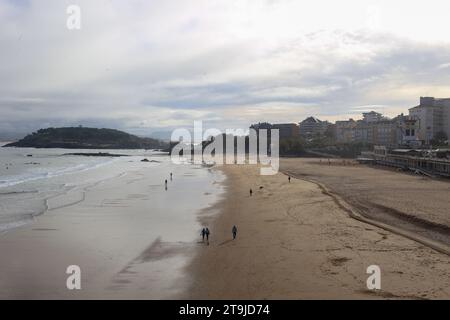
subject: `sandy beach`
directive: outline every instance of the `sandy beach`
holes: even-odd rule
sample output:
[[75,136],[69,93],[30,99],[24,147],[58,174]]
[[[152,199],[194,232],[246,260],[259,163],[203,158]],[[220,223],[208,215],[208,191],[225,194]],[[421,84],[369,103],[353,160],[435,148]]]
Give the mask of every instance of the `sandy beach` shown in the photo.
[[419,235],[441,246],[445,251],[450,252],[450,217],[449,213],[450,181],[443,179],[439,180],[412,174],[404,173],[384,167],[372,167],[358,164],[354,161],[337,159],[328,161],[327,159],[282,159],[281,170],[298,178],[322,184],[333,193],[339,196],[347,203],[365,217],[399,228],[413,234]]
[[[283,171],[273,176],[260,176],[258,166],[219,166],[213,169],[194,168],[176,173],[166,192],[161,181],[154,183],[148,168],[140,168],[71,194],[73,200],[69,206],[60,206],[57,198],[49,202],[49,209],[33,223],[0,235],[0,298],[13,299],[297,299],[450,299],[450,257],[418,242],[378,227],[356,220],[316,183],[302,179],[292,178],[290,183]],[[82,272],[82,290],[66,290],[66,267],[73,264],[80,265]],[[381,291],[368,291],[366,270],[371,264],[381,267]],[[375,176],[394,174],[399,182],[416,177],[369,168],[347,168],[362,171],[357,179],[363,179],[364,173]],[[301,158],[282,161],[282,170],[303,170],[307,165],[322,169],[320,165],[305,163]],[[211,184],[197,185],[192,178],[201,172],[211,174],[218,179]],[[201,240],[196,226],[208,226],[211,231],[209,246]],[[420,211],[432,215],[436,221],[445,221],[448,217],[438,215],[439,211]],[[162,230],[171,230],[161,236],[150,231],[155,223]],[[231,230],[234,224],[238,227],[237,240],[232,240]],[[203,199],[201,204],[193,203],[191,199]],[[163,216],[148,214],[152,212],[165,212]],[[427,186],[442,182],[427,181]],[[360,189],[369,194],[374,191]]]
[[[205,246],[187,270],[194,276],[189,292],[179,297],[193,299],[408,299],[450,299],[450,258],[419,243],[377,227],[353,219],[314,183],[299,179],[292,179],[290,184],[282,172],[274,176],[260,176],[257,168],[248,166],[225,166],[220,169],[227,174],[227,197],[214,208],[222,213],[214,220],[209,219],[203,220],[212,224],[212,238],[209,246]],[[380,291],[369,291],[366,286],[367,275],[366,270],[369,265],[379,265],[382,274]],[[237,240],[232,240],[231,229],[234,224],[238,229]],[[296,165],[297,158],[289,162],[291,170]],[[371,169],[374,175],[380,174],[376,169]],[[253,196],[248,195],[251,187],[254,191]]]
[[[139,158],[130,163],[126,159],[120,167],[125,172],[114,177],[78,188],[47,201],[48,210],[34,219],[33,223],[0,234],[0,299],[162,299],[171,297],[186,289],[188,278],[184,271],[186,264],[194,255],[199,233],[198,212],[214,203],[221,193],[222,173],[197,166],[188,165],[173,166],[168,158],[155,158],[159,163],[142,163]],[[66,268],[72,264],[81,268],[81,290],[68,290],[66,286]],[[168,187],[165,191],[164,179],[168,179]],[[169,172],[173,172],[173,181],[169,179]],[[85,174],[92,175],[96,172],[90,170]]]

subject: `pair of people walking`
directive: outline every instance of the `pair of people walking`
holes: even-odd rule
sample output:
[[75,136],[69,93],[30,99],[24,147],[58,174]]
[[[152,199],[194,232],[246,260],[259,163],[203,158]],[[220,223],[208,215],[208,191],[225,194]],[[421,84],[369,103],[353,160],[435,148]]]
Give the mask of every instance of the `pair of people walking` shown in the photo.
[[209,244],[209,237],[210,233],[209,228],[205,227],[207,228],[203,228],[201,232],[202,239],[203,243],[205,240],[205,236],[207,241]]

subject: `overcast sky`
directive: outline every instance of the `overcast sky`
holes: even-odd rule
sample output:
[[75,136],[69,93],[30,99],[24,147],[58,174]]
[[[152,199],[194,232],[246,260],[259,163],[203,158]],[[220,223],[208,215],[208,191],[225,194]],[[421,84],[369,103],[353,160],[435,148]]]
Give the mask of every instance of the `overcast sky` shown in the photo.
[[[311,115],[332,121],[352,117],[358,118],[361,111],[376,109],[392,117],[417,104],[420,96],[450,97],[450,5],[448,0],[407,1],[325,0],[304,1],[186,0],[173,1],[87,0],[0,0],[0,138],[19,137],[40,127],[73,125],[112,127],[143,135],[156,131],[165,131],[177,127],[191,127],[194,120],[204,120],[207,127],[228,128],[246,128],[249,124],[260,121],[281,122],[298,122]],[[77,4],[81,9],[81,30],[70,30],[66,27],[67,5]]]

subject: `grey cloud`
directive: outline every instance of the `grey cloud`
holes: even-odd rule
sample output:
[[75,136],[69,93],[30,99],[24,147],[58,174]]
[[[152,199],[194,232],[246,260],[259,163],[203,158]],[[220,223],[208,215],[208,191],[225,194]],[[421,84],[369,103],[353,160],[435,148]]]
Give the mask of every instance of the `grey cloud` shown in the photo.
[[[418,98],[421,88],[450,87],[450,75],[447,67],[450,60],[450,47],[449,43],[431,44],[409,40],[394,35],[360,31],[351,32],[330,30],[301,34],[297,38],[281,39],[274,43],[227,33],[228,27],[219,10],[222,6],[206,1],[204,14],[185,2],[159,1],[150,4],[146,1],[120,2],[112,1],[79,2],[84,9],[83,28],[79,33],[70,33],[65,28],[65,7],[70,1],[25,1],[16,6],[0,1],[0,138],[25,134],[42,126],[85,125],[117,128],[142,134],[154,130],[166,130],[201,119],[216,127],[248,126],[251,122],[260,120],[281,121],[299,121],[312,114],[324,117],[344,115],[360,111],[358,106],[383,105],[386,109],[412,106]],[[417,88],[414,94],[401,92],[405,88]]]

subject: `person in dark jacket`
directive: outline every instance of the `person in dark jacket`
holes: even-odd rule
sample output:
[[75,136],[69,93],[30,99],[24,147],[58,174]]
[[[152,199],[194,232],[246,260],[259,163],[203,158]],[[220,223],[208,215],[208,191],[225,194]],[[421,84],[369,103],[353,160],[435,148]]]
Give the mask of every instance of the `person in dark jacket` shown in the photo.
[[206,228],[205,231],[206,236],[208,243],[209,241],[209,237],[210,233],[209,228]]
[[206,234],[206,230],[204,227],[201,232],[202,240],[203,242],[205,239]]

